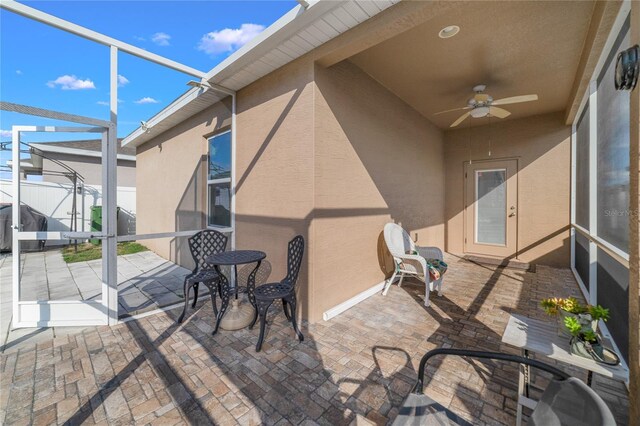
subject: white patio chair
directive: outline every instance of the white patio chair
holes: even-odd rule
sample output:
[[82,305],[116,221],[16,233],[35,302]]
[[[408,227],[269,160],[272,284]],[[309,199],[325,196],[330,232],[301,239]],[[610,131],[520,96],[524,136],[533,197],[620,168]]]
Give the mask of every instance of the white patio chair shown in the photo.
[[436,247],[424,247],[416,246],[410,236],[400,225],[393,223],[387,223],[384,227],[384,239],[389,251],[393,257],[395,266],[394,272],[391,278],[385,284],[382,295],[386,295],[392,283],[399,275],[400,279],[398,286],[400,287],[405,276],[408,275],[416,277],[425,283],[425,300],[424,305],[428,307],[430,305],[429,298],[430,291],[437,288],[439,297],[442,295],[442,276],[436,281],[431,281],[429,272],[427,268],[426,259],[434,259],[443,260],[443,251]]

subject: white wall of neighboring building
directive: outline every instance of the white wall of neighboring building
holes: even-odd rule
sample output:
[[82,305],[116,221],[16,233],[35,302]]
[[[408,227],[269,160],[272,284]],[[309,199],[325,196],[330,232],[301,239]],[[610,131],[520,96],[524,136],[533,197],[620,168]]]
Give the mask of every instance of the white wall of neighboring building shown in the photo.
[[[74,200],[72,184],[31,181],[21,181],[20,201],[48,217],[48,231],[70,231],[72,220],[72,209]],[[126,235],[135,234],[136,216],[136,187],[117,187],[117,204],[120,209],[118,221],[118,235]],[[98,185],[85,185],[76,198],[77,214],[77,228],[79,232],[90,231],[91,223],[91,206],[102,205],[102,187]],[[13,203],[12,184],[11,180],[0,179],[0,203]],[[55,245],[63,242],[50,241],[47,245]]]

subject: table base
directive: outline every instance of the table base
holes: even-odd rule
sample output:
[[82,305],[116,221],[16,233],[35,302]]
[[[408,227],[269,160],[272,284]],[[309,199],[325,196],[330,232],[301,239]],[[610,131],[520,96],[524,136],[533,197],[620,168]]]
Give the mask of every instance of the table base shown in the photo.
[[255,310],[251,304],[247,302],[243,303],[237,299],[233,299],[230,307],[224,315],[220,323],[220,327],[225,330],[230,331],[238,330],[249,326],[253,320],[255,315]]

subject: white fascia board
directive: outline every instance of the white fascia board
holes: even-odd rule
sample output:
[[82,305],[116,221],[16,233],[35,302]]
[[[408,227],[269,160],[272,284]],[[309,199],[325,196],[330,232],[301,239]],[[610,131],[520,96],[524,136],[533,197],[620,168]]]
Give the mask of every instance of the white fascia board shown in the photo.
[[[81,156],[94,157],[102,157],[101,152],[97,151],[80,149],[67,147],[53,146],[49,144],[45,143],[30,143],[29,145],[41,151],[46,152],[57,153]],[[136,156],[132,155],[118,154],[117,157],[120,160],[132,161],[136,162]]]
[[[175,113],[207,91],[213,89],[195,87],[190,89],[146,122],[146,127],[147,131],[152,129],[157,124]],[[145,133],[141,126],[139,127],[122,140],[122,147],[127,145]],[[133,146],[138,146],[134,144]]]

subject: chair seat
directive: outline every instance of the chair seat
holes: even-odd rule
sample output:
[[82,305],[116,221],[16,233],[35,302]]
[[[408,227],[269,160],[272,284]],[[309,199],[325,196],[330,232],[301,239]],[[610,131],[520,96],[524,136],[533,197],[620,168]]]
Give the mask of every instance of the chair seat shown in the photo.
[[214,270],[201,270],[193,273],[187,276],[185,280],[192,282],[216,281],[219,277],[218,273]]
[[280,282],[276,283],[271,283],[265,284],[255,288],[254,292],[254,296],[258,299],[277,299],[282,298],[290,294],[293,288],[290,284]]
[[395,426],[467,426],[471,426],[471,424],[424,394],[419,394],[411,393],[406,399],[401,407],[393,424]]

